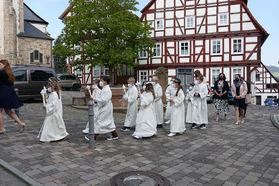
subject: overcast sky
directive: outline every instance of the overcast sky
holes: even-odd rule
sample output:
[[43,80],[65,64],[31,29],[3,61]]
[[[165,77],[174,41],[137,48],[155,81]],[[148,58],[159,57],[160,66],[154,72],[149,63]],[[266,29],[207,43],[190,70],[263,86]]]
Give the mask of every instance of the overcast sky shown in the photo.
[[[265,3],[263,3],[263,0],[248,0],[248,7],[254,16],[258,21],[267,31],[270,35],[266,42],[264,44],[262,48],[262,60],[266,65],[270,65],[279,66],[278,61],[279,63],[279,13],[278,9],[279,5],[279,0],[269,0]],[[24,0],[24,2],[40,16],[48,22],[49,22],[48,31],[54,39],[60,34],[63,27],[62,22],[58,18],[67,7],[68,5],[68,0]],[[138,8],[140,10],[151,0],[138,0],[139,4]],[[136,13],[140,16],[140,12]]]

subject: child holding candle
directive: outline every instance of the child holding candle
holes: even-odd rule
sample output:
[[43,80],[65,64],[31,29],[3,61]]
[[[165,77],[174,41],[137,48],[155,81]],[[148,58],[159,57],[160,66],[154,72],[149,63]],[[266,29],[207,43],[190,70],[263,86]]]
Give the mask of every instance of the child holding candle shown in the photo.
[[63,139],[68,135],[63,118],[63,109],[61,95],[61,89],[56,78],[55,77],[51,77],[48,81],[48,88],[49,96],[46,102],[45,106],[42,107],[46,110],[46,116],[41,129],[38,137],[39,137],[41,142],[48,142],[57,141]]

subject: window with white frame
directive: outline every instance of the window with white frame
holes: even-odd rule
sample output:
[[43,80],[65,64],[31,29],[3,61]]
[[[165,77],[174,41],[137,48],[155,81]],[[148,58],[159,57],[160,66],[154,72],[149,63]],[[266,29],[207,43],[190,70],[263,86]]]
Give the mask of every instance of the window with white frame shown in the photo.
[[235,54],[239,54],[243,53],[243,39],[241,38],[234,38],[236,39],[232,39],[232,53]]
[[82,70],[80,69],[76,69],[76,74],[78,77],[82,77]]
[[155,20],[155,30],[163,30],[164,28],[164,20],[162,19],[158,20]]
[[195,17],[193,16],[188,16],[190,17],[186,17],[186,28],[194,28],[195,26]]
[[157,43],[153,49],[154,57],[161,57],[161,44],[159,43]]
[[228,25],[228,21],[229,23],[228,19],[228,15],[229,17],[228,13],[220,13],[218,17],[218,24],[219,26]]
[[190,52],[189,51],[190,47],[189,43],[190,45],[189,41],[183,41],[181,42],[180,43],[180,55],[183,56],[189,56]]
[[139,57],[142,58],[146,58],[147,56],[147,52],[146,48],[143,48],[139,53]]
[[139,81],[142,83],[148,81],[148,71],[139,71]]
[[106,76],[109,76],[110,75],[109,70],[109,68],[108,67],[104,67],[104,72],[102,73]]
[[93,76],[100,76],[101,74],[101,70],[100,66],[95,66],[93,69]]
[[218,77],[221,72],[221,68],[214,68],[212,69],[211,70],[211,84],[214,85],[214,84],[218,79]]
[[235,75],[240,74],[241,78],[243,73],[242,74],[243,70],[243,68],[241,67],[236,67],[232,69],[232,81],[234,79]]
[[214,55],[218,55],[222,53],[222,40],[220,39],[215,39],[217,40],[212,40],[211,43],[211,54]]

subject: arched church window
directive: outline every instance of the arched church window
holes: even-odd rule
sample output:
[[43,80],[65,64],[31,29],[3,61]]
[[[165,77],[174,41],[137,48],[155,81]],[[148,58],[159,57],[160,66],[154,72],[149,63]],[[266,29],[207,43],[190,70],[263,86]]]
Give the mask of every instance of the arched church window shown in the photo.
[[39,50],[35,50],[31,53],[30,54],[30,63],[43,63],[43,54],[38,51]]

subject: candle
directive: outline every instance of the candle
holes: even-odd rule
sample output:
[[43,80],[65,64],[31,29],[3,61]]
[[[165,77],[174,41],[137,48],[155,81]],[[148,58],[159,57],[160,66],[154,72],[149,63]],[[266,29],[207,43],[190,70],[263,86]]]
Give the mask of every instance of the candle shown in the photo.
[[88,86],[86,87],[89,92],[90,96],[91,97],[92,97],[91,88],[92,87]]
[[137,83],[136,83],[139,94],[141,95],[141,92],[139,86],[140,88],[140,84],[137,80]]
[[122,89],[123,88],[125,95],[126,93],[126,87],[123,83]]

